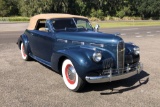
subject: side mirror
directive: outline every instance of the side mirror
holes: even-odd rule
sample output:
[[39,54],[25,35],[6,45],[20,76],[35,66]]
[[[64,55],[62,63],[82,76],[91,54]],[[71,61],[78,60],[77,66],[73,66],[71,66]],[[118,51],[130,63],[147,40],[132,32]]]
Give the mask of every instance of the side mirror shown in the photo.
[[95,31],[98,32],[100,27],[98,24],[95,26]]

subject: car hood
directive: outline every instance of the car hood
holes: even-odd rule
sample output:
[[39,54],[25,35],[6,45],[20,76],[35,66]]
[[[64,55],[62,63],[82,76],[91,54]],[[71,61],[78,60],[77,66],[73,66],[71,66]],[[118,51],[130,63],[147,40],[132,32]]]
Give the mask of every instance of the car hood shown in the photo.
[[118,41],[122,41],[122,37],[121,39],[120,37],[113,34],[102,33],[100,32],[87,31],[85,32],[57,32],[56,34],[56,38],[59,39],[69,40],[73,41],[77,41],[91,43],[99,43],[103,44],[110,43],[117,43]]

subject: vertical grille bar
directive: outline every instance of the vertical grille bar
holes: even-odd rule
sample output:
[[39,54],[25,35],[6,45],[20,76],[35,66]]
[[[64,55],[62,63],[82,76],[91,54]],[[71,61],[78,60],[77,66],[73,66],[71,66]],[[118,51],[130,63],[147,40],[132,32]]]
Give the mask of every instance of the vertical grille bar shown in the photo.
[[[118,43],[117,50],[117,68],[119,69],[123,69],[124,67],[124,53],[125,51],[124,42],[122,41]],[[120,71],[121,73],[121,70]]]

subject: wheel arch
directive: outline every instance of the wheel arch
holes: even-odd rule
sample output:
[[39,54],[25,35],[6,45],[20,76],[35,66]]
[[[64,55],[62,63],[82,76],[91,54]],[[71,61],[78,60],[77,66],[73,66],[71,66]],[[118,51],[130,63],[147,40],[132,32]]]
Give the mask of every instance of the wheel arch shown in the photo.
[[19,37],[19,38],[18,42],[19,40],[18,44],[19,48],[20,48],[22,41],[24,43],[25,51],[28,56],[30,52],[29,41],[27,35],[23,34]]
[[21,39],[22,34],[18,39],[17,44],[19,49],[21,49],[22,37]]
[[64,61],[64,60],[69,59],[68,57],[63,55],[63,56],[60,57],[58,63],[58,70],[61,75],[62,73],[62,65]]

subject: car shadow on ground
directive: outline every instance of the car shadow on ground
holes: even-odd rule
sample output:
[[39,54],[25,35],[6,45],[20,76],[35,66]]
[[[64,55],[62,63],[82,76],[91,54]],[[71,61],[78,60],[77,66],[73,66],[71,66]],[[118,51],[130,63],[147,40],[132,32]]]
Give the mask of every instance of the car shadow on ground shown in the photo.
[[82,92],[85,93],[83,92],[98,91],[104,91],[99,94],[102,95],[108,95],[122,93],[128,91],[130,91],[148,83],[149,81],[149,74],[145,71],[140,71],[142,72],[138,75],[133,76],[127,79],[116,81],[106,83],[92,84],[86,84],[85,86],[81,92]]
[[[87,83],[79,93],[82,93],[94,91],[104,91],[99,94],[101,95],[109,95],[116,94],[120,93],[118,94],[128,91],[130,91],[148,83],[149,81],[149,75],[151,74],[149,74],[145,71],[144,70],[140,72],[140,74],[130,77],[131,78],[116,81],[104,83],[91,84]],[[57,74],[61,75],[61,74],[53,70],[49,67],[41,63],[40,64],[49,69],[53,72],[57,73]],[[121,88],[119,87],[123,87],[122,89],[118,89],[116,88]],[[33,60],[36,62],[38,61]]]

